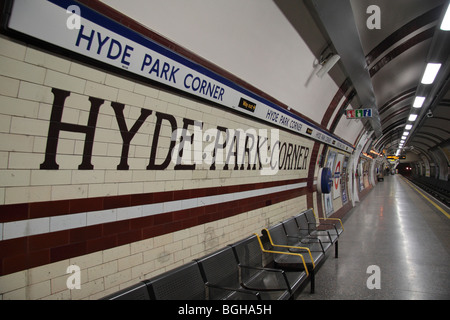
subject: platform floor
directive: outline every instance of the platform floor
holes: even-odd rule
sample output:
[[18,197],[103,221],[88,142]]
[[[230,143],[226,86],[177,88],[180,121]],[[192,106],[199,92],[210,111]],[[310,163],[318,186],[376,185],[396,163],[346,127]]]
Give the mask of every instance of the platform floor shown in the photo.
[[[450,218],[438,209],[415,190],[406,179],[399,175],[385,177],[384,181],[377,184],[362,201],[358,203],[344,218],[344,232],[339,239],[339,258],[335,260],[333,250],[316,274],[316,294],[309,294],[309,284],[298,296],[299,300],[355,299],[386,300],[435,300],[450,299]],[[380,289],[369,289],[367,285],[368,279],[370,284],[376,284],[375,272],[367,273],[368,266],[379,266]],[[448,215],[448,208],[440,206]]]

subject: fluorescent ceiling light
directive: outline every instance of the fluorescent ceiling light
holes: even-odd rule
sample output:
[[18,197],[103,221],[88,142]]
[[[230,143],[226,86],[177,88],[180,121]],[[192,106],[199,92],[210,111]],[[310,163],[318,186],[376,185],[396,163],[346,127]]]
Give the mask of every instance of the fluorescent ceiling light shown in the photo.
[[412,125],[408,124],[405,126],[405,130],[410,130],[412,127]]
[[441,30],[446,31],[450,31],[450,3],[446,11],[444,18],[440,27]]
[[417,117],[417,115],[415,114],[411,114],[408,119],[408,121],[415,121]]
[[413,107],[416,108],[421,108],[425,100],[425,97],[419,96],[418,95],[415,99],[414,104],[413,102]]
[[405,131],[404,133],[403,131],[403,136],[405,136],[409,135],[409,132]]
[[428,63],[421,81],[422,84],[432,84],[441,66],[441,64],[439,63]]

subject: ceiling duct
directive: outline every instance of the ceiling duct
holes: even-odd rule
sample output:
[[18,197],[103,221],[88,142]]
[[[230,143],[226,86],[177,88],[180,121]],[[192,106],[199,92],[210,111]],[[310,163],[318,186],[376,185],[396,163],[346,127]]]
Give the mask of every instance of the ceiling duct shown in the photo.
[[353,14],[353,11],[349,0],[310,0],[338,55],[347,73],[357,92],[360,101],[363,108],[372,108],[372,117],[369,121],[371,126],[375,133],[376,137],[380,137],[382,134],[381,124],[376,100],[370,75],[367,69],[366,59],[362,47],[359,35]]

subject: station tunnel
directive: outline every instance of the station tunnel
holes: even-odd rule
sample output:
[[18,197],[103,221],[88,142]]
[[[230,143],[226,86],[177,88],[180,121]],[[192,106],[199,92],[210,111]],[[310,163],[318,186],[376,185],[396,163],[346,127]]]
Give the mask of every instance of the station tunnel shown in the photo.
[[[249,298],[305,300],[359,299],[444,300],[450,299],[449,184],[450,161],[450,14],[448,0],[225,0],[220,1],[128,0],[1,0],[0,69],[0,300],[92,300],[124,298],[158,300],[157,283],[174,278],[195,280],[195,276],[179,276],[188,269],[199,275],[199,297],[215,299],[211,289],[223,285],[208,278],[207,260],[231,254],[221,268],[230,263],[237,284],[220,299]],[[274,288],[251,287],[243,278],[245,274],[235,244],[258,245],[259,240],[262,267],[298,273],[298,287],[265,277],[260,284],[275,281]],[[189,301],[194,290],[173,288],[170,297]],[[294,245],[287,228],[291,222],[302,235]],[[281,229],[288,242],[277,244],[274,234]],[[288,263],[289,254],[299,258],[294,267]],[[305,230],[299,223],[302,218],[310,219]]]

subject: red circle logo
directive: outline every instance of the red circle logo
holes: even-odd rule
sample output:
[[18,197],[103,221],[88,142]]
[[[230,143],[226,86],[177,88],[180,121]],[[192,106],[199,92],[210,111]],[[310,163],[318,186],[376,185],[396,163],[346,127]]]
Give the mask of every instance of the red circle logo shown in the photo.
[[[336,173],[340,174],[340,163],[341,165],[340,161],[339,161],[336,166],[335,171],[335,175],[336,177]],[[339,183],[339,178],[335,178],[335,180],[334,185],[336,190],[338,189]]]

